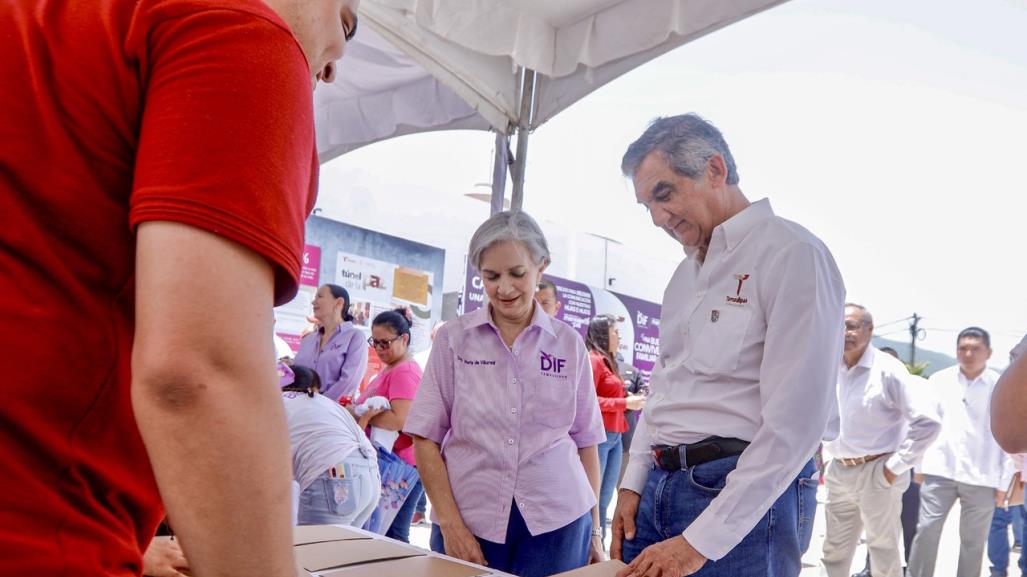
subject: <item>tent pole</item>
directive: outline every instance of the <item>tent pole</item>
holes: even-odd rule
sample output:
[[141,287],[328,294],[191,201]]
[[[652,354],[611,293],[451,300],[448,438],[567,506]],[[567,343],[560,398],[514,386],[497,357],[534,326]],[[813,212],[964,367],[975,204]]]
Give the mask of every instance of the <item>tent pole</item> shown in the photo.
[[533,70],[522,68],[521,73],[521,92],[520,111],[516,130],[517,138],[517,149],[515,158],[511,168],[512,186],[511,211],[520,211],[522,207],[528,142],[534,107],[534,99],[537,77],[537,73]]
[[510,162],[509,139],[507,135],[496,131],[494,163],[492,178],[492,189],[490,215],[493,215],[504,210],[505,189],[506,185],[508,166]]

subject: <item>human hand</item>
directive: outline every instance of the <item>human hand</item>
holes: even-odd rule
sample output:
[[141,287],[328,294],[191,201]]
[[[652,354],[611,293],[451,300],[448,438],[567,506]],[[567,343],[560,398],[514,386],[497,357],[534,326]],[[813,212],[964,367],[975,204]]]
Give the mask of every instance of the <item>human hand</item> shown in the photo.
[[885,479],[889,486],[893,485],[896,479],[897,479],[897,475],[890,470],[885,464],[882,469]]
[[995,504],[996,508],[1002,508],[1006,507],[1005,499],[1006,495],[1006,491],[995,489]]
[[626,567],[617,573],[617,577],[643,577],[682,576],[690,575],[701,569],[707,559],[690,545],[682,535],[676,536],[648,547]]
[[624,539],[633,540],[635,535],[635,521],[640,500],[639,494],[627,489],[621,489],[618,494],[616,507],[611,528],[612,535],[610,551],[610,559],[622,560],[622,547]]
[[143,556],[143,575],[155,577],[181,577],[189,575],[189,565],[177,541],[169,537],[154,537]]
[[646,401],[646,397],[641,395],[630,395],[626,397],[627,403],[627,409],[635,411],[641,410],[645,405]]
[[589,559],[588,564],[592,564],[604,562],[607,559],[603,549],[604,547],[602,537],[599,535],[592,535],[589,547]]
[[487,565],[479,543],[463,522],[461,520],[457,525],[448,527],[440,526],[443,535],[446,555],[480,565]]
[[922,485],[924,481],[924,475],[920,473],[914,473],[913,478],[913,482],[919,485]]
[[365,429],[370,425],[370,421],[380,414],[384,412],[389,409],[379,408],[368,408],[366,412],[358,418],[358,425],[360,429]]

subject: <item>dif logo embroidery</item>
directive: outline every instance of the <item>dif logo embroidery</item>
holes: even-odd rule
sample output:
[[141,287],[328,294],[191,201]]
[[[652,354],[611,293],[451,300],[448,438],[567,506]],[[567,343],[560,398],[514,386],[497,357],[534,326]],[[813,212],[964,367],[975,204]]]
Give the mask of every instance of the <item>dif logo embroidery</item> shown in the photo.
[[566,375],[562,374],[565,368],[566,363],[566,359],[560,358],[540,350],[540,370],[542,375],[562,379],[567,379]]
[[[740,294],[744,282],[750,278],[750,274],[735,274],[734,277],[738,282],[735,297],[727,296],[725,301],[729,304],[737,306],[743,306],[748,303],[748,299],[740,296]],[[715,318],[712,322],[716,322]]]

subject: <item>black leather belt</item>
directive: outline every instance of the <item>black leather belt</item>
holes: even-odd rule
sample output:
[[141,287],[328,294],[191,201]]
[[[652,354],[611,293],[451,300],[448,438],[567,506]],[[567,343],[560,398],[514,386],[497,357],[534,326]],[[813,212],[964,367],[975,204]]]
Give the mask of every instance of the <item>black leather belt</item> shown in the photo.
[[672,446],[658,445],[652,447],[652,452],[656,466],[665,471],[675,471],[723,458],[740,455],[750,443],[739,439],[731,438],[710,437],[696,443]]

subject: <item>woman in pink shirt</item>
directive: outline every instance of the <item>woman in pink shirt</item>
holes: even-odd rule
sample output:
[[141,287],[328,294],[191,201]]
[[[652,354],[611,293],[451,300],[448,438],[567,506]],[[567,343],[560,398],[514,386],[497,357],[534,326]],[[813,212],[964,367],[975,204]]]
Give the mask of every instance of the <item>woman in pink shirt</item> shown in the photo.
[[[386,368],[369,385],[356,401],[358,405],[371,397],[377,396],[387,398],[391,408],[384,410],[371,409],[358,420],[361,425],[367,427],[371,426],[392,431],[402,431],[422,376],[421,368],[412,358],[409,347],[411,323],[410,311],[405,308],[379,313],[372,322],[372,336],[366,341],[372,345]],[[385,536],[409,543],[409,528],[416,505],[423,492],[423,487],[419,479],[398,512]],[[411,436],[401,433],[389,449],[408,464],[416,466]]]
[[490,568],[524,577],[542,577],[576,568],[603,558],[597,503],[599,472],[597,445],[606,439],[593,384],[589,358],[580,336],[567,324],[551,319],[534,301],[535,288],[550,260],[546,241],[535,220],[522,212],[501,212],[482,224],[471,239],[469,261],[480,271],[489,304],[446,324],[438,333],[404,431],[413,436],[421,476],[433,506],[432,549],[470,562],[487,563]]

